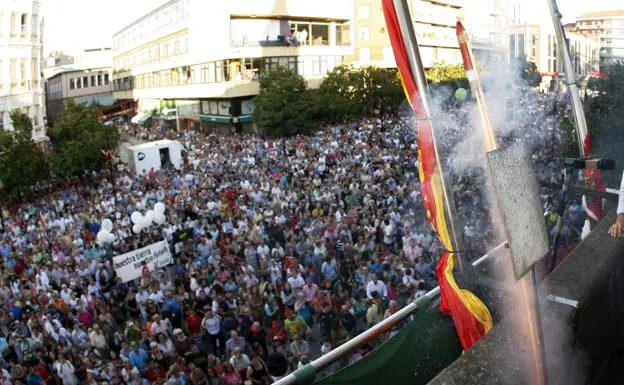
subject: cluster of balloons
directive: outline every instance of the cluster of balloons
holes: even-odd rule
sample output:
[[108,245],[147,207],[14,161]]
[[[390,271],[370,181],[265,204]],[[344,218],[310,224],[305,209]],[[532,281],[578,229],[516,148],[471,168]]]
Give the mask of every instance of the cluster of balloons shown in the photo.
[[113,227],[113,222],[109,219],[104,219],[101,224],[100,230],[97,234],[97,242],[101,245],[109,244],[114,242],[116,238],[115,234],[112,233]]
[[154,210],[147,210],[144,216],[140,212],[136,211],[131,214],[131,220],[134,225],[132,229],[135,234],[137,234],[153,225],[163,225],[166,221],[165,210],[165,206],[162,202],[155,203]]

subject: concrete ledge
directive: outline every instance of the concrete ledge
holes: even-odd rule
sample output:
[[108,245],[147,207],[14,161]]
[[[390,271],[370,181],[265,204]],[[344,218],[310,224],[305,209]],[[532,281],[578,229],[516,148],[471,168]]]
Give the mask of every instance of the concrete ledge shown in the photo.
[[[596,372],[597,359],[615,344],[621,343],[622,320],[624,313],[624,241],[613,239],[607,233],[608,227],[615,222],[615,213],[611,212],[594,230],[539,287],[542,321],[544,336],[549,383],[566,385],[585,384]],[[526,314],[517,309],[511,309],[487,336],[428,383],[434,385],[533,384],[535,371],[532,362],[532,348],[524,337],[523,325]],[[545,299],[550,294],[579,302],[576,307]]]

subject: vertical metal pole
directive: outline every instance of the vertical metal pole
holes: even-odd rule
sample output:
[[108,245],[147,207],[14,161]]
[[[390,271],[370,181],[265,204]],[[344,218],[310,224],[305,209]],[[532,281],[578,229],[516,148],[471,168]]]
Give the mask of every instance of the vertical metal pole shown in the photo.
[[463,241],[461,237],[461,229],[458,228],[458,224],[454,201],[452,195],[447,188],[448,184],[446,178],[440,159],[435,131],[431,122],[431,103],[428,85],[426,79],[423,65],[419,50],[415,32],[407,0],[393,0],[395,7],[401,31],[404,38],[404,42],[410,65],[411,71],[416,83],[421,100],[432,130],[432,136],[433,144],[436,150],[436,162],[442,176],[441,182],[447,221],[449,227],[452,245],[458,268],[461,272],[464,267],[463,254]]
[[588,130],[582,102],[580,96],[567,41],[561,20],[562,16],[559,11],[555,0],[547,0],[549,7],[557,40],[559,47],[559,51],[563,60],[566,83],[571,99],[575,122],[577,130],[577,135],[579,147],[579,152],[582,157],[586,156],[584,144],[588,134]]

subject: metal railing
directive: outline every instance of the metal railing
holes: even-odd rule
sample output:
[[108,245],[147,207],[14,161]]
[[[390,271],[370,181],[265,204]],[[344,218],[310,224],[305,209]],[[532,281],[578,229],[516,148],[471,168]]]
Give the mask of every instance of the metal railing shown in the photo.
[[[279,380],[273,383],[273,385],[293,385],[298,382],[297,377],[312,372],[314,374],[329,367],[338,361],[344,358],[362,346],[382,335],[398,324],[405,320],[418,310],[422,308],[423,303],[428,303],[440,295],[440,287],[437,286],[416,301],[407,305],[396,313],[348,341],[342,345],[313,361],[309,364],[302,368],[290,373]],[[500,250],[506,247],[507,242],[503,242],[481,257],[472,263],[472,267],[476,267],[492,257]],[[314,368],[312,371],[308,367]]]

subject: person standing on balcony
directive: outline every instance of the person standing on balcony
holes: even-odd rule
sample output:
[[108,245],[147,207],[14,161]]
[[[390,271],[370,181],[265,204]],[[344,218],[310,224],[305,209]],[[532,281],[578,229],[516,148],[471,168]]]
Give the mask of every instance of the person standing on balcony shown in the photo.
[[300,33],[300,37],[301,45],[307,45],[308,36],[308,32],[307,29],[304,28]]
[[619,193],[619,198],[617,210],[617,218],[615,223],[610,227],[609,232],[610,235],[617,238],[624,238],[624,173],[623,175],[621,185]]

